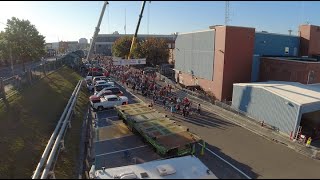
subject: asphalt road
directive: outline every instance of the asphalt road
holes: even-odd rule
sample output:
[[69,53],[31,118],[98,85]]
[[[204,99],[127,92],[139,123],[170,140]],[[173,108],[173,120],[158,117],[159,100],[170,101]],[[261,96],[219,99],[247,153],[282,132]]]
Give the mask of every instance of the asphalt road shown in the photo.
[[[199,145],[196,146],[196,155],[214,174],[219,178],[245,179],[247,179],[247,177],[255,177],[254,174],[247,174],[241,170],[240,169],[241,165],[243,168],[243,165],[236,162],[226,156],[222,153],[219,151],[221,150],[214,146],[209,141],[206,145],[207,150],[206,148],[204,155],[200,155],[201,146]],[[187,124],[182,122],[187,121],[181,117],[173,117],[172,119],[176,120],[179,124],[187,125],[191,130],[202,137],[199,133],[195,131],[196,129],[193,124]],[[124,95],[128,97],[129,99],[129,103],[132,103],[139,102],[138,98],[127,92],[124,88],[120,87],[121,91],[123,91]],[[106,118],[111,116],[115,116],[117,114],[112,114],[112,111],[108,110],[109,111],[102,111],[97,113],[98,118]],[[168,112],[164,112],[163,109],[159,108],[158,109],[165,113],[170,113]],[[142,97],[138,95],[140,99]],[[207,141],[207,137],[205,140]],[[204,127],[199,127],[202,128]]]
[[[224,119],[218,115],[208,111],[203,111],[202,115],[195,115],[185,118],[180,115],[176,115],[171,119],[173,119],[182,125],[189,127],[191,132],[194,132],[207,142],[207,147],[212,151],[252,178],[320,178],[320,161],[306,157],[284,146],[267,140],[239,126]],[[244,176],[239,174],[239,171],[226,165],[226,163],[212,156],[208,155],[206,150],[205,157],[200,157],[201,160],[216,173],[217,177],[222,178],[239,178]],[[157,105],[154,107],[161,112],[170,113],[161,106]],[[150,102],[152,101],[138,94],[135,94],[145,102]]]

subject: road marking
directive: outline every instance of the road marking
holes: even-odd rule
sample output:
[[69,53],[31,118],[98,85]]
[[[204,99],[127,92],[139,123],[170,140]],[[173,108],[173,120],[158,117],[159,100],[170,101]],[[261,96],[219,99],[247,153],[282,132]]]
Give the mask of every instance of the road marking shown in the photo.
[[[205,149],[215,156],[218,157],[218,158],[226,163],[236,170],[247,178],[249,179],[253,179],[252,178],[236,167],[230,163],[226,160],[221,157],[220,156],[209,149],[207,148],[205,148]],[[201,143],[198,143],[202,148],[203,146]]]
[[[253,179],[251,177],[247,175],[242,171],[230,163],[226,160],[221,157],[209,149],[208,148],[204,148],[212,154],[219,158],[221,160],[225,162],[225,163],[229,165],[243,175],[247,178],[249,179]],[[142,102],[145,102],[143,101],[131,92],[129,91],[121,85],[120,86],[122,87],[129,93],[138,99]],[[202,147],[202,144],[198,143],[201,147]],[[105,154],[109,154],[111,153],[107,153]],[[124,151],[126,150],[121,150]],[[141,145],[140,147],[142,147]],[[98,156],[100,156],[99,154]]]
[[112,152],[96,155],[96,157],[97,157],[105,155],[108,155],[117,153],[131,150],[135,149],[144,148],[142,147],[147,147],[147,145],[142,145],[144,146],[133,147],[135,148],[130,148],[122,150]]
[[[120,136],[122,137],[117,137],[110,139],[100,140],[98,141],[98,140],[94,142],[98,142],[96,143],[112,140],[119,139],[131,136],[135,136],[132,134],[127,134],[129,135]],[[113,124],[112,126],[114,126]]]
[[116,110],[114,109],[107,109],[100,111],[98,111],[94,112],[97,114],[97,113],[101,113],[113,110]]
[[123,88],[129,93],[140,101],[143,102],[145,101],[143,101],[138,97],[128,90],[126,89],[128,88],[126,88],[120,84],[116,82],[114,82]]

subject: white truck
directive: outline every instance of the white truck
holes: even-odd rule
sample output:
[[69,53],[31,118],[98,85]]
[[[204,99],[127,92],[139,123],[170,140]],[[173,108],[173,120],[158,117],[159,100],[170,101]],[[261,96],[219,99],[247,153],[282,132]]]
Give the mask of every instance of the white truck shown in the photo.
[[128,98],[126,96],[108,95],[100,98],[100,102],[94,103],[91,100],[91,105],[94,110],[96,110],[100,111],[106,108],[113,108],[115,106],[128,104]]

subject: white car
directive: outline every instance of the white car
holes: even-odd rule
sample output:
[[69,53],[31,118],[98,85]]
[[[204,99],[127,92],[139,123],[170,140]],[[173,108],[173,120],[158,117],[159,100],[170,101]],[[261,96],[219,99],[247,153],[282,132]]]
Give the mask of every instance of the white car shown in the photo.
[[106,80],[106,77],[104,76],[97,76],[93,78],[93,81],[94,83],[99,80]]
[[103,80],[97,80],[99,81],[95,81],[94,85],[96,86],[101,85],[105,85],[109,84],[107,81]]
[[115,106],[128,104],[128,98],[125,96],[107,95],[108,96],[101,97],[99,102],[93,103],[91,100],[91,105],[94,110],[98,110],[100,111],[106,108],[113,108]]

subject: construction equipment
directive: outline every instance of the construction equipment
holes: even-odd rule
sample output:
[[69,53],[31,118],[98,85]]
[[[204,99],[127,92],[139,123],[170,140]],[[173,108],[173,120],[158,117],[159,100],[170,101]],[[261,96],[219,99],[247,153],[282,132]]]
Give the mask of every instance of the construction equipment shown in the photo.
[[146,1],[143,1],[142,7],[141,10],[139,17],[137,26],[136,27],[135,33],[133,37],[131,45],[130,50],[128,57],[129,60],[131,57],[132,51],[136,41],[137,35],[139,28],[142,17],[142,16],[144,9]]
[[86,60],[88,61],[86,62],[92,62],[88,60],[90,59],[89,58],[91,54],[94,47],[97,36],[100,30],[100,26],[105,10],[107,5],[109,4],[108,1],[104,1],[104,3],[100,16],[97,26],[95,29],[94,35],[93,36],[92,41],[90,45],[90,48],[88,52]]

